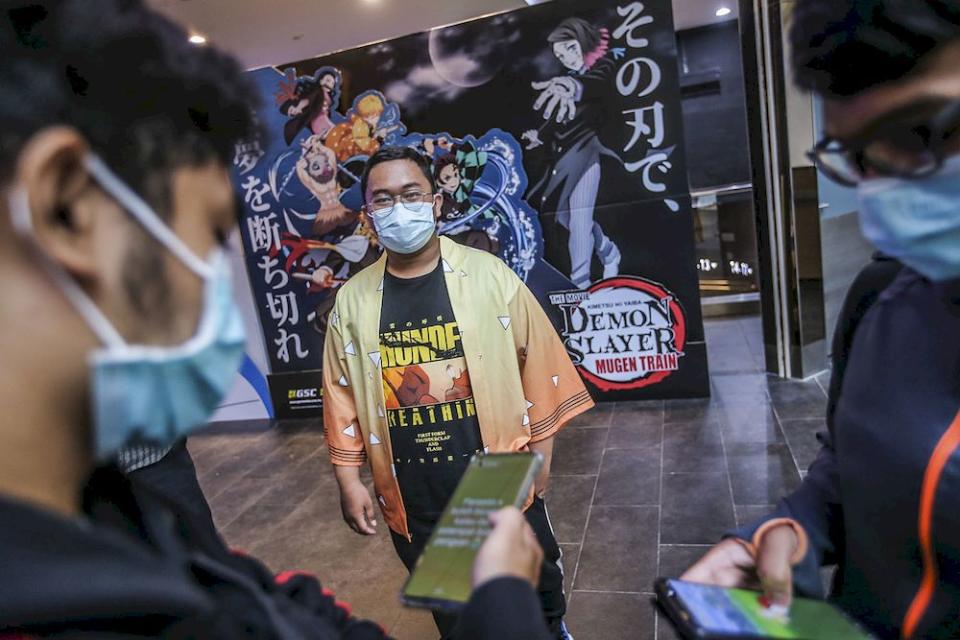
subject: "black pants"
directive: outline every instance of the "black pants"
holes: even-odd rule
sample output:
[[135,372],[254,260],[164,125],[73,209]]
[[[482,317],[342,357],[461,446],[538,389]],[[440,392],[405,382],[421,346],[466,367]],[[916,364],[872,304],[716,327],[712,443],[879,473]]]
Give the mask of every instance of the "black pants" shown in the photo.
[[[559,639],[561,621],[566,611],[566,601],[563,591],[563,573],[560,564],[561,552],[548,518],[545,505],[542,499],[536,498],[525,515],[544,551],[544,559],[538,586],[538,591],[547,625],[553,635]],[[408,526],[413,540],[409,542],[403,536],[391,531],[393,542],[398,554],[408,571],[412,570],[424,547],[436,523],[419,520],[408,516]],[[443,640],[451,639],[456,625],[456,616],[434,612],[434,618]]]
[[198,480],[195,465],[187,449],[185,440],[181,440],[158,462],[129,473],[128,476],[135,491],[145,490],[161,494],[166,499],[175,504],[182,512],[189,513],[191,522],[204,529],[204,533],[217,539],[219,537],[209,505],[203,493]]

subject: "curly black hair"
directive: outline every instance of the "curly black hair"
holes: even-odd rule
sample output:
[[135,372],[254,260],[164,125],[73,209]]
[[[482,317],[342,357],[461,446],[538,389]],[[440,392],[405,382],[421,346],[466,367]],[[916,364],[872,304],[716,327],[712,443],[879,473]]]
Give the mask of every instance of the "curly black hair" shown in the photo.
[[237,61],[213,47],[191,45],[184,29],[147,7],[142,0],[0,0],[0,180],[7,180],[20,151],[30,137],[47,126],[64,125],[77,129],[108,165],[163,213],[168,206],[169,175],[176,168],[201,165],[213,160],[230,163],[236,143],[259,135],[254,112],[259,98]]
[[960,3],[955,0],[798,0],[793,13],[790,37],[796,81],[800,87],[825,95],[842,97],[855,95],[872,86],[898,80],[911,72],[924,56],[960,37]]

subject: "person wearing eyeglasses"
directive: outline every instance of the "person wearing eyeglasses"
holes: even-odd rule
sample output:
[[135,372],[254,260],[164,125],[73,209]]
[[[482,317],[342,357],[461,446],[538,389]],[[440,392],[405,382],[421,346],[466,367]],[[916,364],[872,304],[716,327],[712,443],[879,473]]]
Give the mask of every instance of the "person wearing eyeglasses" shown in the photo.
[[881,638],[960,638],[960,132],[960,3],[952,0],[798,0],[790,33],[796,78],[800,86],[824,97],[826,138],[810,154],[819,169],[831,179],[857,188],[861,231],[881,252],[905,265],[857,323],[835,398],[830,404],[822,449],[799,488],[780,502],[773,513],[715,546],[682,577],[690,580],[728,586],[757,586],[774,605],[788,606],[794,594],[821,598],[820,566],[837,565],[829,598]]
[[[379,261],[351,278],[339,292],[328,323],[323,364],[324,427],[339,486],[344,520],[358,534],[373,535],[378,524],[373,505],[378,502],[401,561],[411,570],[474,453],[534,451],[543,455],[545,463],[524,510],[545,554],[538,589],[545,618],[554,638],[569,638],[562,620],[566,609],[559,549],[542,499],[548,483],[554,436],[569,420],[594,405],[547,315],[521,280],[496,256],[459,245],[437,234],[437,221],[442,214],[443,196],[435,191],[429,159],[409,147],[385,147],[369,159],[361,183],[365,203],[363,212],[385,251]],[[434,615],[443,638],[450,637],[457,622],[453,616]],[[368,462],[373,472],[375,501],[360,478],[360,468]]]

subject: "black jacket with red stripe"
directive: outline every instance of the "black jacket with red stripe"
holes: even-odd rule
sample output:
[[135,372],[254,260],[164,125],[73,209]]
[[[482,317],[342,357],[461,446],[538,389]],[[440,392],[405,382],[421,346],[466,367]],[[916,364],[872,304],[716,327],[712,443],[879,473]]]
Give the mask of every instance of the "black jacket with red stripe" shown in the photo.
[[[838,564],[830,599],[882,638],[960,638],[960,381],[960,282],[932,283],[905,267],[879,295],[856,285],[847,299],[845,316],[857,316],[865,295],[877,298],[852,332],[839,327],[835,354],[851,338],[841,381],[832,388],[827,434],[819,435],[823,446],[800,487],[780,503],[771,517],[790,517],[801,523],[810,536],[810,551],[794,572],[795,586],[800,595],[823,597],[819,567]],[[868,269],[882,282],[890,266],[878,263]],[[762,522],[737,533],[748,539]]]
[[[257,560],[231,552],[216,535],[159,495],[145,495],[139,484],[135,493],[128,479],[114,468],[97,471],[87,488],[84,501],[86,517],[72,520],[21,502],[0,497],[0,640],[41,637],[111,640],[153,637],[184,639],[380,640],[387,637],[380,625],[352,617],[349,607],[339,602],[311,576],[295,572],[275,576]],[[539,601],[531,586],[517,579],[499,579],[478,590],[462,615],[464,640],[547,638]]]

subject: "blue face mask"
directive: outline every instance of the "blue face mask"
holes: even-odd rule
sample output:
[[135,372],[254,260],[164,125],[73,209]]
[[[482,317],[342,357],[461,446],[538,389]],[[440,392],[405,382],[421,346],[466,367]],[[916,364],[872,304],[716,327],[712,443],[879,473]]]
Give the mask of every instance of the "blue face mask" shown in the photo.
[[423,248],[436,232],[436,222],[433,202],[422,202],[413,204],[395,203],[392,207],[375,211],[371,216],[379,241],[387,250],[400,254],[412,254]]
[[[95,157],[88,157],[86,167],[103,189],[120,203],[150,234],[204,281],[204,302],[196,334],[182,345],[166,347],[127,344],[89,297],[66,272],[48,260],[43,261],[64,293],[104,345],[90,356],[93,429],[93,450],[98,460],[108,460],[122,447],[138,444],[166,447],[203,425],[216,408],[233,382],[244,352],[245,340],[242,318],[232,298],[230,269],[225,256],[217,249],[208,261],[199,258],[169,229],[149,206]],[[15,228],[25,237],[36,243],[26,193],[21,189],[11,193],[10,208]]]
[[873,179],[862,182],[858,187],[859,217],[862,233],[877,249],[897,259],[932,281],[941,281],[960,278],[960,155],[947,160],[939,171],[930,176],[915,180],[892,178]]

